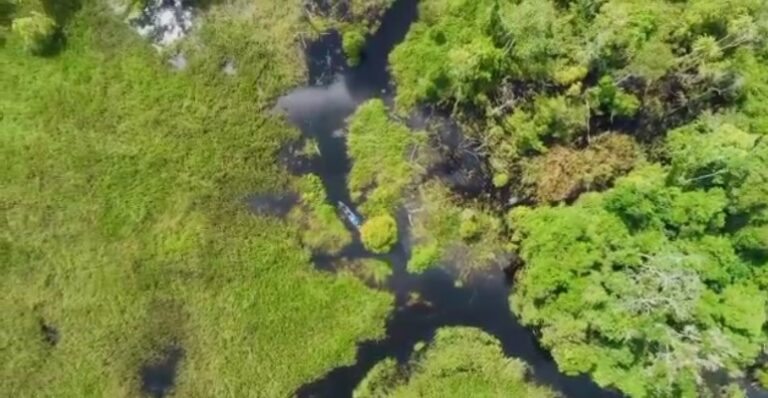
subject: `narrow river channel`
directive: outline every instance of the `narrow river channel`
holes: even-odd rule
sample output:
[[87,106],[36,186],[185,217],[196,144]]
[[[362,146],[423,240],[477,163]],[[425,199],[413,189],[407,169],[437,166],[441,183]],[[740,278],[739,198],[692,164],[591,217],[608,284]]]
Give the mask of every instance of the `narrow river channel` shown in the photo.
[[[561,392],[564,396],[592,398],[621,396],[614,392],[601,389],[587,377],[571,377],[561,374],[550,355],[539,346],[533,332],[522,326],[510,311],[508,300],[511,287],[501,267],[457,285],[455,276],[443,269],[435,269],[419,275],[410,274],[406,268],[410,253],[407,216],[399,216],[400,243],[391,253],[383,257],[394,267],[388,288],[396,296],[396,307],[387,320],[385,339],[359,343],[356,364],[334,369],[317,380],[301,387],[295,394],[300,397],[323,397],[334,398],[351,397],[354,389],[376,363],[388,357],[406,362],[417,342],[429,340],[440,327],[461,325],[477,327],[499,338],[506,354],[525,360],[532,368],[536,380]],[[311,171],[322,177],[329,201],[351,203],[346,181],[350,166],[344,135],[336,133],[344,128],[346,118],[365,100],[379,97],[391,104],[393,88],[387,70],[388,54],[405,36],[411,24],[417,17],[417,0],[397,0],[383,17],[380,28],[367,42],[360,66],[347,69],[341,50],[340,36],[333,32],[323,36],[308,46],[309,85],[291,92],[279,100],[278,105],[306,137],[314,138],[318,143],[321,155],[318,161],[312,164]],[[317,256],[315,263],[320,270],[333,271],[335,260],[374,257],[357,241],[337,257]],[[415,303],[409,300],[414,294],[421,298]]]

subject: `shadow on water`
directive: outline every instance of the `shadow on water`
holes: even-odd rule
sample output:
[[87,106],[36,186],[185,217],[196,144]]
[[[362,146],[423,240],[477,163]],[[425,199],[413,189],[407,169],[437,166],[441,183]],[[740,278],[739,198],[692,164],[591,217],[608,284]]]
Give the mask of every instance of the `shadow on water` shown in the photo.
[[168,394],[173,388],[177,370],[179,364],[185,353],[182,348],[174,345],[166,348],[158,361],[146,364],[141,368],[140,373],[142,385],[142,391],[149,396],[160,398]]
[[[506,354],[526,360],[533,368],[535,379],[560,391],[568,397],[612,397],[620,395],[599,388],[586,377],[568,377],[558,372],[556,365],[548,353],[540,348],[532,332],[521,325],[511,312],[508,300],[510,288],[500,267],[483,275],[477,275],[460,287],[454,274],[437,268],[420,275],[410,274],[407,270],[410,248],[407,214],[402,210],[398,216],[401,243],[387,256],[376,256],[366,251],[358,240],[334,256],[318,254],[312,259],[318,269],[333,272],[337,263],[343,259],[381,258],[391,263],[393,273],[386,288],[395,295],[396,305],[386,324],[386,337],[380,340],[359,343],[356,364],[336,368],[314,382],[302,386],[296,393],[300,397],[351,397],[353,390],[376,363],[389,356],[406,362],[417,342],[431,339],[439,327],[461,325],[478,327],[499,338]],[[320,156],[309,164],[312,171],[321,177],[330,203],[341,201],[352,205],[346,182],[350,166],[344,135],[336,133],[344,128],[346,119],[361,102],[373,98],[391,99],[392,89],[387,69],[389,52],[403,39],[417,15],[417,0],[396,0],[383,17],[379,30],[368,38],[359,67],[348,68],[340,51],[341,41],[338,33],[328,33],[309,45],[307,51],[310,86],[298,89],[281,98],[277,105],[307,138],[314,138],[318,144]]]

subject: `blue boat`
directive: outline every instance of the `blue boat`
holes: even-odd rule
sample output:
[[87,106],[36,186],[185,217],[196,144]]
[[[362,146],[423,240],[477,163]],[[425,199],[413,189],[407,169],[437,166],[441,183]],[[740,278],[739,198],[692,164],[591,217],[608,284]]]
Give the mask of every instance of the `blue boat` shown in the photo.
[[360,229],[362,226],[362,218],[357,215],[354,212],[350,207],[343,202],[339,201],[338,203],[338,207],[344,216],[355,228]]

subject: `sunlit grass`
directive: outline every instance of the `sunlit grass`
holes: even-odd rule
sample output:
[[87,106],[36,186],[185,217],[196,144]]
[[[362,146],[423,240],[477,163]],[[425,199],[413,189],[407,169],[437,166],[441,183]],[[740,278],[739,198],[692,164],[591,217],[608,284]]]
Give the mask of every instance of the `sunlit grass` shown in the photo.
[[[23,53],[12,37],[0,51],[0,266],[0,358],[0,395],[18,397],[118,397],[139,395],[139,365],[173,342],[185,349],[176,388],[176,396],[286,396],[304,382],[320,376],[330,367],[353,360],[356,341],[379,335],[392,298],[366,288],[354,278],[323,275],[311,269],[308,251],[298,244],[298,225],[249,215],[241,201],[249,193],[283,190],[290,183],[273,156],[284,142],[298,133],[269,112],[277,96],[298,82],[303,72],[294,34],[302,31],[298,6],[280,2],[258,2],[243,23],[226,24],[227,7],[214,8],[198,37],[188,43],[189,69],[174,73],[157,52],[95,2],[87,2],[66,28],[67,48],[54,58],[33,58]],[[60,332],[60,341],[53,347],[42,338],[41,322],[54,327]],[[220,74],[221,62],[230,57],[237,61],[238,76]]]

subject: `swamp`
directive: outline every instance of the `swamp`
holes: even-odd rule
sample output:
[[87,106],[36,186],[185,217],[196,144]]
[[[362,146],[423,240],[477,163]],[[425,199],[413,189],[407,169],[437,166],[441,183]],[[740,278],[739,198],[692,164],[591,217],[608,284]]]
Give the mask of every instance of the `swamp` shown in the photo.
[[0,397],[226,397],[377,398],[390,397],[673,398],[768,398],[768,101],[768,2],[753,0],[0,0]]

